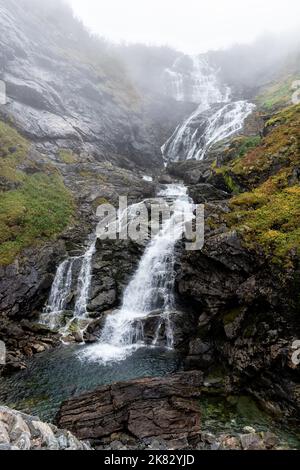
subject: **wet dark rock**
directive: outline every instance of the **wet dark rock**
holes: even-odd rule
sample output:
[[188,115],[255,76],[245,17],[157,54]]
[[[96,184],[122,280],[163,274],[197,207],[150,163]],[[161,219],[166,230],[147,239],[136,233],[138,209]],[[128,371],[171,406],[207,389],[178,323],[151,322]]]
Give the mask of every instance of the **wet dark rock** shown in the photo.
[[85,330],[83,336],[84,341],[87,343],[93,343],[98,341],[100,337],[106,321],[108,315],[112,314],[114,310],[109,310],[111,311],[103,312],[100,317],[95,319],[96,320],[91,321]]
[[172,330],[172,335],[173,345],[175,349],[182,352],[186,352],[188,345],[188,339],[194,330],[197,324],[195,314],[182,311],[177,311],[163,312],[158,310],[153,312],[142,318],[137,319],[134,325],[136,329],[143,331],[145,343],[151,345],[155,341],[156,345],[163,346],[168,346],[168,330]]
[[299,326],[296,321],[297,306],[294,301],[295,297],[295,273],[283,272],[274,265],[267,263],[265,258],[245,248],[238,234],[234,231],[229,231],[220,221],[226,204],[218,204],[213,207],[211,203],[206,205],[206,217],[210,217],[211,224],[206,223],[206,240],[202,251],[192,252],[185,251],[180,244],[178,250],[176,285],[178,297],[185,305],[189,305],[198,318],[198,327],[190,341],[190,350],[185,360],[185,369],[209,370],[219,361],[227,371],[227,382],[232,387],[242,387],[251,392],[271,409],[275,410],[274,414],[300,415],[299,397],[295,385],[299,380],[299,372],[293,369],[290,363],[291,349],[295,337],[299,337]]
[[169,184],[173,183],[174,179],[168,174],[161,174],[163,175],[159,176],[159,180],[158,178],[159,183],[164,184]]

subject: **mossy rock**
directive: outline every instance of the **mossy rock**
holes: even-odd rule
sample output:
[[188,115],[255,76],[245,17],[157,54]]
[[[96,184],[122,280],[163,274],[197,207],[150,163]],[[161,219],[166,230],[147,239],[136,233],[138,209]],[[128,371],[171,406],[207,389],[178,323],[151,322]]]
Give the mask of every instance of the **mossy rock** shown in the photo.
[[69,164],[73,164],[77,163],[78,159],[78,157],[69,149],[61,149],[58,154],[59,158],[62,163]]
[[288,75],[269,84],[264,87],[256,98],[256,101],[259,107],[268,112],[273,111],[273,112],[291,104],[293,89],[292,84],[296,81],[300,79],[300,75],[294,74],[296,75]]
[[226,313],[223,317],[223,322],[224,326],[225,326],[232,323],[241,315],[242,311],[242,307],[236,307],[238,308],[234,308],[227,312]]
[[287,267],[291,265],[293,257],[300,255],[300,191],[299,176],[300,154],[300,104],[283,110],[275,115],[267,123],[268,132],[256,148],[252,149],[242,157],[231,163],[223,172],[231,172],[237,179],[242,178],[248,184],[253,186],[252,190],[237,195],[230,200],[231,213],[225,216],[227,224],[239,232],[248,248],[258,251],[264,251],[268,258],[273,262]]
[[102,205],[109,204],[111,203],[105,198],[103,197],[97,197],[92,203],[93,209],[96,210],[97,210],[98,207]]

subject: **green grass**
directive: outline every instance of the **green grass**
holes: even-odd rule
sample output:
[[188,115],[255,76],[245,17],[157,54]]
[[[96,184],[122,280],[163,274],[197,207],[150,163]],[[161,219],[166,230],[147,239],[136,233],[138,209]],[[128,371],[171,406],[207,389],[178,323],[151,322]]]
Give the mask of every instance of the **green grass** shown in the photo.
[[239,140],[241,145],[237,145],[236,138],[233,146],[236,157],[229,163],[219,168],[214,164],[212,170],[217,174],[222,175],[227,186],[236,195],[230,200],[231,212],[225,216],[227,224],[241,234],[246,246],[259,252],[263,251],[272,262],[287,266],[291,265],[294,254],[300,256],[300,187],[297,173],[300,163],[300,105],[295,105],[284,109],[274,115],[266,124],[266,136],[261,139]]
[[292,75],[272,83],[263,88],[263,89],[256,99],[257,103],[263,110],[268,111],[275,111],[280,109],[291,104],[292,95],[293,93],[292,86],[293,82],[300,79],[300,75]]
[[0,121],[0,177],[4,185],[11,183],[22,182],[24,178],[23,173],[17,169],[17,165],[24,161],[26,159],[30,146],[28,142],[14,129],[6,123]]
[[58,154],[59,158],[62,163],[69,164],[73,164],[77,163],[77,156],[71,151],[73,150],[65,149],[61,149]]
[[[0,163],[1,179],[6,183],[0,192],[0,265],[9,265],[21,253],[24,248],[44,242],[58,235],[70,222],[74,209],[73,200],[71,195],[64,185],[62,177],[53,166],[38,166],[35,161],[31,160],[28,154],[31,145],[17,131],[7,124],[0,122],[0,148],[1,156]],[[19,184],[10,187],[11,182]]]
[[266,192],[266,187],[264,185],[251,193],[246,193],[238,196],[230,202],[234,210],[229,217],[232,223],[241,233],[248,246],[254,249],[261,247],[266,254],[276,263],[289,262],[289,255],[293,253],[300,255],[300,185],[288,187],[282,189],[278,188],[271,193]]

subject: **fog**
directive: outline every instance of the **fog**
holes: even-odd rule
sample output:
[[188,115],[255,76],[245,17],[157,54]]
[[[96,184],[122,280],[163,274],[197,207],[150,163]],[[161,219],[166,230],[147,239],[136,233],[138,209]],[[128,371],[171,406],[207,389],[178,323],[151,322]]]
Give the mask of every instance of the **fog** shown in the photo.
[[212,49],[226,48],[237,43],[248,43],[265,33],[275,33],[279,35],[283,32],[300,29],[300,4],[299,0],[249,0],[189,0],[184,2],[180,0],[67,0],[72,6],[75,13],[91,31],[114,42],[137,43],[156,45],[167,45],[186,53],[193,54],[203,52]]

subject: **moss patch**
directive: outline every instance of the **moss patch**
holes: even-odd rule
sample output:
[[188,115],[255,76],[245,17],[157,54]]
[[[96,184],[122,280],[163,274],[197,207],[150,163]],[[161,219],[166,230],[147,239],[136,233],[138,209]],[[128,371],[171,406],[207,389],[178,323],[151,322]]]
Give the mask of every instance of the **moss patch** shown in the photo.
[[24,178],[24,174],[17,169],[17,165],[25,160],[30,147],[29,143],[14,129],[6,123],[0,121],[0,177],[2,181],[2,187],[5,187],[5,183],[13,183],[22,182]]
[[106,198],[102,197],[99,197],[95,199],[92,204],[93,208],[96,210],[100,205],[109,204],[109,202]]
[[282,171],[279,176],[273,177],[258,188],[251,192],[242,194],[232,199],[231,204],[233,211],[227,216],[228,220],[242,235],[248,246],[254,249],[260,246],[271,258],[273,262],[280,263],[284,260],[288,263],[289,257],[293,252],[300,255],[300,185],[282,187],[282,181],[288,174]]
[[60,161],[66,164],[73,164],[77,163],[77,157],[71,150],[67,149],[61,149],[58,154]]
[[18,181],[18,187],[0,192],[0,265],[9,265],[24,248],[40,243],[56,236],[67,226],[71,219],[74,209],[73,202],[70,192],[65,188],[62,178],[55,168],[49,166],[45,167],[40,167],[28,158],[29,143],[19,135],[16,131],[6,124],[0,122],[0,147],[2,152],[1,165],[1,176],[12,181]]
[[237,318],[238,318],[242,311],[242,308],[240,307],[236,307],[238,308],[234,308],[227,312],[226,313],[223,317],[223,324],[226,325],[233,323],[236,319]]
[[276,263],[289,265],[292,261],[293,255],[300,255],[300,191],[298,171],[300,163],[300,105],[289,107],[274,115],[266,124],[266,135],[255,148],[253,148],[243,156],[217,170],[223,174],[231,175],[232,179],[248,189],[248,191],[235,196],[230,203],[232,212],[226,215],[226,221],[229,226],[239,231],[248,247],[259,251],[263,250],[272,261]]
[[293,82],[300,79],[300,75],[291,75],[285,77],[270,84],[265,87],[257,97],[256,100],[257,104],[262,108],[267,111],[275,111],[288,105],[291,103],[292,96],[293,92],[292,87]]

